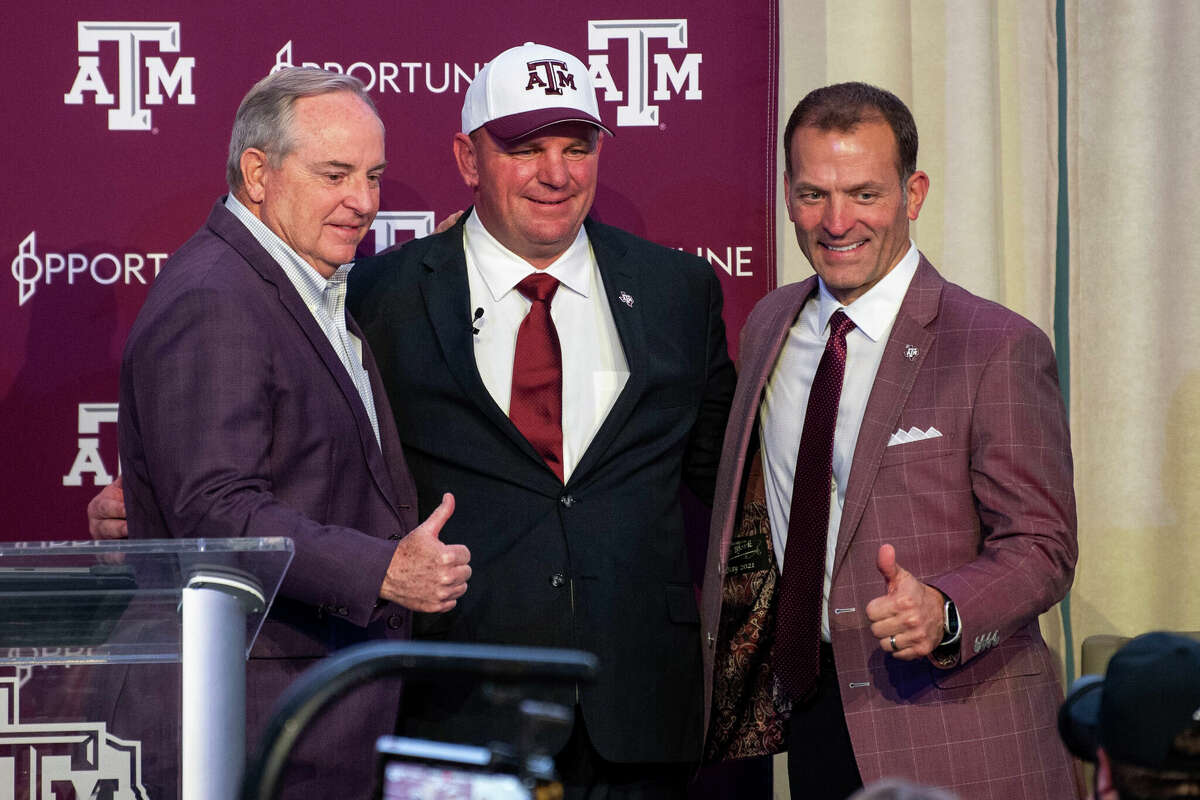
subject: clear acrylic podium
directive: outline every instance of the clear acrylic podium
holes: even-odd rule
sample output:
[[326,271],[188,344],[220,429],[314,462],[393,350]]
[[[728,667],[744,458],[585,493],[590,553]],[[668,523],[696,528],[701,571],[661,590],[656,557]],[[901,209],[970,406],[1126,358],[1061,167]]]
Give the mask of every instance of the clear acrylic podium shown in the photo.
[[[57,800],[71,796],[139,800],[156,794],[145,789],[141,754],[162,741],[142,741],[108,725],[118,709],[136,705],[144,716],[158,715],[158,727],[178,725],[180,796],[185,800],[236,797],[245,761],[245,661],[293,555],[292,541],[285,538],[142,540],[0,543],[0,797]],[[158,700],[178,693],[180,709],[155,707]],[[130,679],[145,667],[156,671],[152,680]],[[156,777],[174,785],[175,774]]]

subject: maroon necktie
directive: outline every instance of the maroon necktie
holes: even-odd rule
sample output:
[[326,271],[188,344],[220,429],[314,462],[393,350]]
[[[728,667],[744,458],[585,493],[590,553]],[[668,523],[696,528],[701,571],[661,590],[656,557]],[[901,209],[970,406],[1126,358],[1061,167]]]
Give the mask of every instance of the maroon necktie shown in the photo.
[[830,318],[830,333],[811,386],[797,458],[783,569],[777,607],[776,638],[772,662],[783,692],[794,699],[801,699],[814,687],[819,671],[819,648],[821,621],[821,607],[829,518],[834,434],[846,360],[846,336],[856,326],[839,308]]
[[535,273],[524,278],[515,288],[533,303],[517,332],[512,378],[509,418],[562,481],[563,480],[562,407],[562,366],[560,344],[551,315],[551,303],[558,286],[558,279],[543,273]]

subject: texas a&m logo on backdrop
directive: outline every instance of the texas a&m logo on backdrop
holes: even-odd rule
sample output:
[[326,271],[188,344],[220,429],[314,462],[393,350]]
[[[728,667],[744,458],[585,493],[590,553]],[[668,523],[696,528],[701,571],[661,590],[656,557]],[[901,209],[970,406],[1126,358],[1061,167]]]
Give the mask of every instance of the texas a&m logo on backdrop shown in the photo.
[[597,91],[603,90],[601,100],[609,102],[624,102],[617,107],[617,125],[621,127],[659,125],[659,106],[651,104],[651,100],[666,101],[681,93],[684,100],[702,100],[699,77],[702,53],[684,52],[677,65],[670,53],[653,53],[654,74],[653,93],[650,89],[651,41],[664,40],[668,49],[687,49],[687,19],[653,19],[649,20],[601,20],[588,22],[588,45],[589,51],[608,50],[619,42],[624,42],[628,61],[623,92],[619,87],[609,69],[609,55],[590,51],[587,58]]
[[[616,125],[621,127],[660,126],[660,103],[673,100],[696,101],[704,99],[699,78],[703,55],[699,52],[670,53],[657,51],[688,50],[688,21],[684,19],[638,19],[634,20],[588,20],[587,25],[588,52],[585,58],[601,102],[617,103]],[[337,61],[295,60],[293,41],[289,40],[275,54],[274,71],[292,66],[316,67],[353,75],[362,80],[368,91],[383,94],[464,92],[483,65],[479,63],[433,62],[411,60],[370,62],[358,59],[347,64]],[[547,60],[530,65],[530,89],[542,85],[551,93],[559,93],[562,85],[572,85],[573,78],[564,66]],[[619,51],[627,58],[627,67],[623,74],[613,75],[609,60]]]
[[[95,798],[99,800],[146,800],[149,796],[142,783],[141,742],[116,737],[103,722],[85,721],[23,722],[20,715],[22,689],[38,688],[31,667],[15,667],[10,674],[0,675],[0,798],[24,797],[49,800],[63,798]],[[26,648],[5,648],[3,654],[9,657],[29,655]],[[81,650],[75,657],[87,657]]]
[[[169,67],[162,57],[148,53],[146,49],[155,45],[160,53],[180,53],[180,22],[130,22],[82,21],[78,24],[78,52],[99,55],[78,55],[78,68],[71,89],[63,96],[66,105],[83,105],[88,95],[96,105],[112,105],[116,100],[116,108],[108,110],[108,130],[152,131],[152,113],[146,106],[162,105],[169,98],[181,105],[194,105],[193,83],[194,57],[180,55]],[[110,89],[101,72],[102,58],[106,65],[115,63],[117,67],[116,96]]]

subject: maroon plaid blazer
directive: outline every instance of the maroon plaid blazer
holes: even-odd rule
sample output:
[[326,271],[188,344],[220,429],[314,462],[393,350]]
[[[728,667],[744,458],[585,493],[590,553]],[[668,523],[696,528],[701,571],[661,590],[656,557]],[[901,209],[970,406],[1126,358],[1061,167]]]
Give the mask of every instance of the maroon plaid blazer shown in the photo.
[[[838,539],[830,602],[832,639],[847,725],[864,783],[895,775],[953,790],[965,799],[1056,800],[1078,796],[1073,767],[1057,735],[1055,720],[1062,693],[1053,661],[1038,628],[1038,616],[1063,598],[1072,581],[1077,554],[1076,521],[1069,436],[1051,345],[1043,332],[1022,317],[944,280],[923,256],[889,337],[864,416],[849,479]],[[770,716],[779,699],[740,705],[750,716],[731,726],[729,703],[713,702],[714,659],[726,669],[717,641],[726,563],[735,523],[741,526],[746,471],[761,395],[791,325],[816,285],[816,276],[771,292],[756,307],[742,330],[738,385],[726,434],[715,498],[702,605],[707,731],[733,730],[775,742]],[[884,652],[870,632],[865,606],[886,588],[876,566],[877,551],[884,542],[895,545],[899,564],[955,600],[963,623],[961,664],[943,671],[927,660],[901,662]],[[934,426],[942,437],[888,446],[892,432]]]

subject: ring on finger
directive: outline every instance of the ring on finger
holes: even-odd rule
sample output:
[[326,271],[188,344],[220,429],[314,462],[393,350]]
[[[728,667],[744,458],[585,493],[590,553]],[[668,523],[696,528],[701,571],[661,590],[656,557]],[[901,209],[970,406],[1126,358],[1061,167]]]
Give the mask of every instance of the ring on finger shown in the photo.
[[898,649],[895,635],[890,635],[890,645],[892,652],[896,652]]

